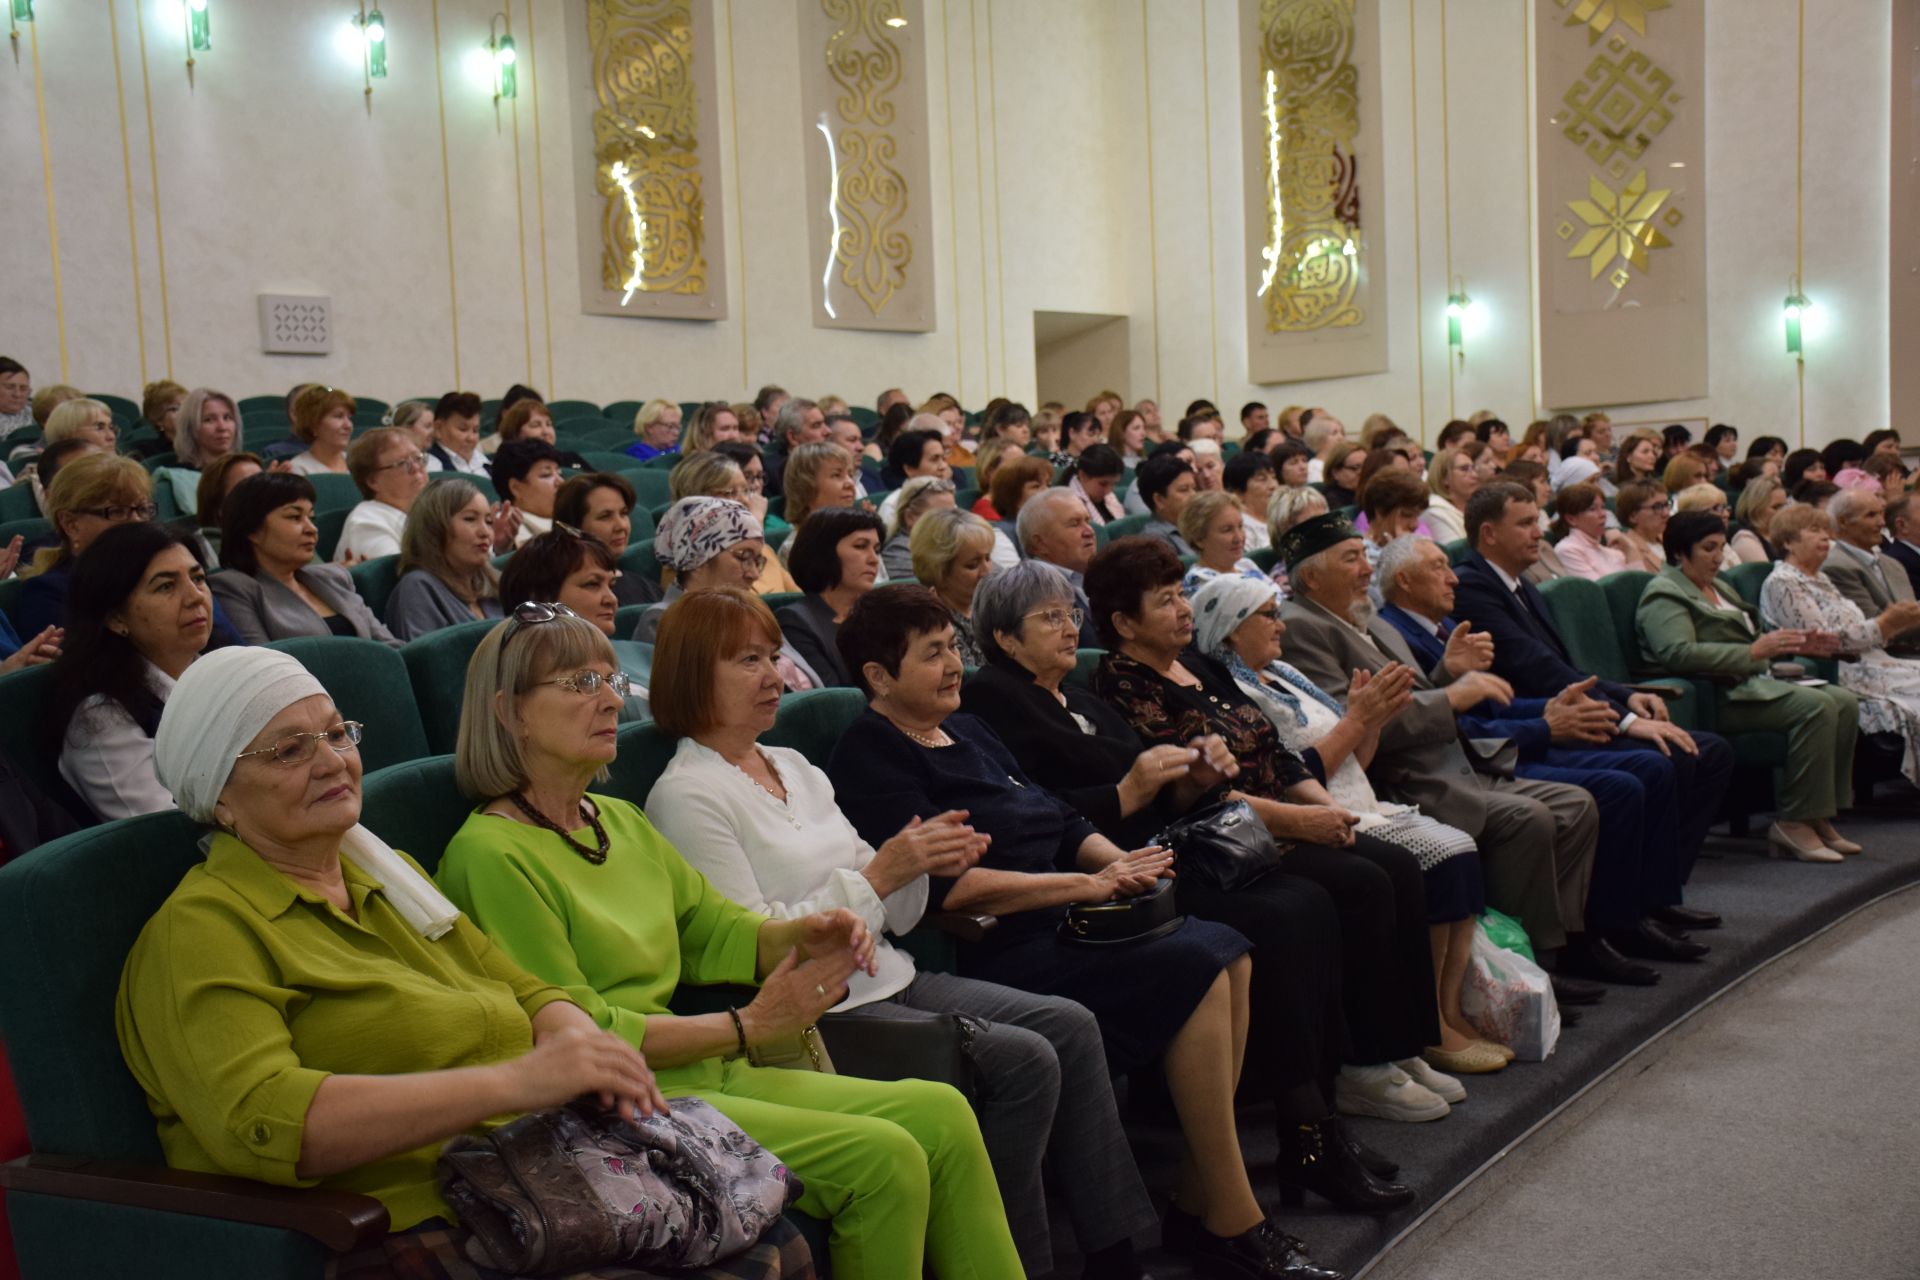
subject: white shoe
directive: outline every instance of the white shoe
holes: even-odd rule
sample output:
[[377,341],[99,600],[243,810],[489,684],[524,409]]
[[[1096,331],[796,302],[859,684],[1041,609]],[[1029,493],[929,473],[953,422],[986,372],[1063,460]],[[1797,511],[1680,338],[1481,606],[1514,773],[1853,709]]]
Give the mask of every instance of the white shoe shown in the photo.
[[1451,1109],[1446,1100],[1416,1081],[1397,1065],[1389,1063],[1372,1066],[1345,1065],[1340,1070],[1335,1082],[1335,1108],[1342,1114],[1364,1116],[1411,1123],[1427,1122],[1448,1116]]
[[1419,1056],[1404,1060],[1397,1061],[1394,1065],[1407,1074],[1416,1085],[1423,1087],[1450,1105],[1464,1102],[1468,1094],[1460,1080],[1436,1069]]

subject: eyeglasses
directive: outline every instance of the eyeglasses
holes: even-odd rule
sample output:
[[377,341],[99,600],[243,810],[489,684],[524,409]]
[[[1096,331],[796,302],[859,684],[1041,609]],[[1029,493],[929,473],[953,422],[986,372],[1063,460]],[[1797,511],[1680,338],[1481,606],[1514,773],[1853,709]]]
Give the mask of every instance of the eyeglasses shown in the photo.
[[1084,615],[1082,610],[1077,607],[1066,609],[1056,607],[1024,614],[1022,618],[1037,618],[1053,629],[1065,629],[1069,627],[1076,631],[1081,627]]
[[423,472],[426,466],[424,455],[414,453],[403,459],[371,468],[375,471],[382,471],[392,469],[400,469],[410,473]]
[[150,521],[156,516],[158,508],[154,503],[143,503],[132,505],[111,505],[102,507],[78,508],[76,513],[90,515],[113,522],[138,521]]
[[1279,617],[1279,610],[1277,606],[1270,605],[1256,610],[1251,616],[1269,621],[1277,621]]
[[504,662],[507,649],[514,636],[525,627],[547,623],[561,617],[575,618],[579,616],[567,606],[554,602],[526,601],[516,606],[509,619],[498,651],[496,667],[496,685],[504,668]]
[[622,671],[607,675],[591,670],[584,670],[567,676],[558,677],[538,683],[556,685],[581,695],[592,696],[597,694],[604,684],[623,700],[627,697],[631,688],[631,678]]
[[272,746],[238,754],[234,757],[236,761],[259,756],[269,756],[274,764],[289,767],[306,763],[313,758],[322,740],[339,755],[357,747],[363,737],[363,724],[348,719],[322,731],[290,734],[279,738]]

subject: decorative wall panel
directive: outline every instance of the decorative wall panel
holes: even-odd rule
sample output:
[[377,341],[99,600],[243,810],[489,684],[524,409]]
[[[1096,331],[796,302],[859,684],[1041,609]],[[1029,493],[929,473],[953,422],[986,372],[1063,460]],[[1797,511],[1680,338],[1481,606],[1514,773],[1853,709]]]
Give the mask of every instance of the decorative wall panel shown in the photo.
[[818,327],[925,332],[935,327],[923,9],[920,0],[801,0],[802,140],[807,179],[807,216],[814,322]]
[[574,0],[566,6],[577,189],[574,193],[580,240],[583,306],[588,313],[719,320],[727,314],[711,0]]
[[1272,383],[1386,371],[1385,272],[1379,130],[1377,0],[1241,0],[1242,102],[1247,248],[1245,276],[1250,382]]
[[1544,405],[1555,409],[1704,397],[1707,391],[1707,350],[1704,139],[1705,129],[1704,0],[1535,0],[1537,146],[1536,193],[1539,221],[1541,389]]

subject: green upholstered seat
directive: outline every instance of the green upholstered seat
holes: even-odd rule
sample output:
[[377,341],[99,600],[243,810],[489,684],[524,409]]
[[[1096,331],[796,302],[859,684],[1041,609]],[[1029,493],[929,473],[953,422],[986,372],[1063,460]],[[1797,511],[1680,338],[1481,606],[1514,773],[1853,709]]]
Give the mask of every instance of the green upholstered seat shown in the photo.
[[1746,602],[1758,608],[1764,583],[1773,570],[1774,564],[1770,561],[1741,563],[1722,574]]
[[316,549],[318,557],[323,561],[331,561],[338,546],[343,529],[352,509],[343,507],[317,512],[314,517],[318,537]]
[[655,783],[672,759],[677,747],[677,739],[668,736],[650,720],[622,725],[617,734],[617,757],[609,769],[606,783],[593,784],[590,788],[643,807]]
[[338,509],[350,509],[364,499],[349,474],[313,474],[306,477],[313,486],[316,494],[314,509],[318,511],[328,511]]
[[776,611],[786,605],[794,603],[804,598],[805,592],[770,592],[760,595],[761,601],[766,604],[769,609]]
[[1466,539],[1457,539],[1441,543],[1442,550],[1446,553],[1450,566],[1457,566],[1464,561],[1471,552]]
[[14,536],[19,536],[28,542],[53,535],[53,526],[47,519],[37,516],[28,516],[0,523],[0,546],[5,546]]
[[1152,518],[1149,514],[1133,514],[1109,522],[1103,527],[1108,541],[1139,533]]
[[760,741],[771,746],[787,747],[798,751],[817,767],[826,769],[835,744],[866,706],[866,698],[855,688],[826,688],[788,694],[781,699],[774,726],[761,736]]
[[412,856],[430,875],[436,872],[450,839],[478,803],[461,794],[456,784],[453,755],[427,755],[366,773],[362,785],[362,824],[387,844]]
[[1090,688],[1092,677],[1100,661],[1109,652],[1103,648],[1081,648],[1077,650],[1075,669],[1067,676],[1068,680],[1084,688]]
[[1278,563],[1278,550],[1270,546],[1263,548],[1259,548],[1248,553],[1248,558],[1264,572],[1271,573]]
[[0,676],[0,746],[15,769],[82,824],[94,822],[93,814],[59,774],[56,755],[40,737],[42,718],[51,687],[52,665],[35,665]]
[[40,513],[30,484],[18,483],[0,490],[0,523],[39,517]]
[[398,580],[398,556],[382,556],[353,565],[351,571],[358,593],[376,616],[384,616],[386,604]]
[[391,645],[357,637],[290,637],[267,646],[288,653],[301,662],[326,689],[343,718],[360,721],[365,727],[360,753],[364,770],[371,771],[430,754],[405,660]]
[[662,567],[654,553],[652,537],[633,539],[619,558],[619,567],[622,573],[661,586],[663,579]]
[[497,620],[477,620],[437,630],[406,644],[401,651],[414,693],[428,747],[434,753],[451,753],[456,745],[468,662],[488,630],[497,624]]
[[[1615,683],[1638,683],[1670,689],[1677,696],[1668,702],[1675,721],[1689,728],[1705,728],[1710,709],[1703,706],[1691,681],[1670,677],[1636,680],[1637,642],[1631,628],[1631,615],[1650,575],[1640,571],[1625,571],[1597,582],[1575,576],[1553,579],[1539,587],[1574,667]],[[1606,583],[1627,573],[1638,573],[1639,582],[1617,587],[1629,621],[1625,634],[1620,630]]]
[[603,410],[595,403],[583,400],[569,399],[548,402],[547,406],[549,413],[555,422],[567,419],[582,417],[599,418]]

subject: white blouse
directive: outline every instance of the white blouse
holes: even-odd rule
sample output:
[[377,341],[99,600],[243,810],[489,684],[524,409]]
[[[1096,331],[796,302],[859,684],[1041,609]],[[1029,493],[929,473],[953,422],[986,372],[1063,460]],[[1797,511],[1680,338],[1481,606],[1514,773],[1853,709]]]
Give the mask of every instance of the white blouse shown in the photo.
[[404,529],[407,513],[387,503],[370,498],[359,503],[353,508],[343,526],[334,557],[337,562],[366,560],[399,553],[401,535]]
[[861,871],[876,855],[838,808],[830,779],[797,751],[776,747],[759,747],[788,793],[784,803],[714,751],[685,737],[646,800],[645,815],[691,865],[702,872],[727,899],[780,920],[845,906],[863,917],[876,938],[877,976],[856,972],[849,978],[849,997],[835,1008],[841,1012],[893,995],[911,983],[916,973],[912,958],[888,943],[883,933],[905,934],[919,922],[927,907],[928,885],[924,875],[882,900]]
[[320,461],[310,450],[297,455],[289,462],[289,471],[293,474],[305,476],[336,474],[348,474],[343,458],[341,467],[337,470]]
[[[58,763],[59,773],[88,807],[104,822],[176,808],[174,798],[158,780],[154,760],[154,742],[117,703],[97,694],[80,705],[68,725]],[[176,682],[150,664],[147,677],[164,704]]]

